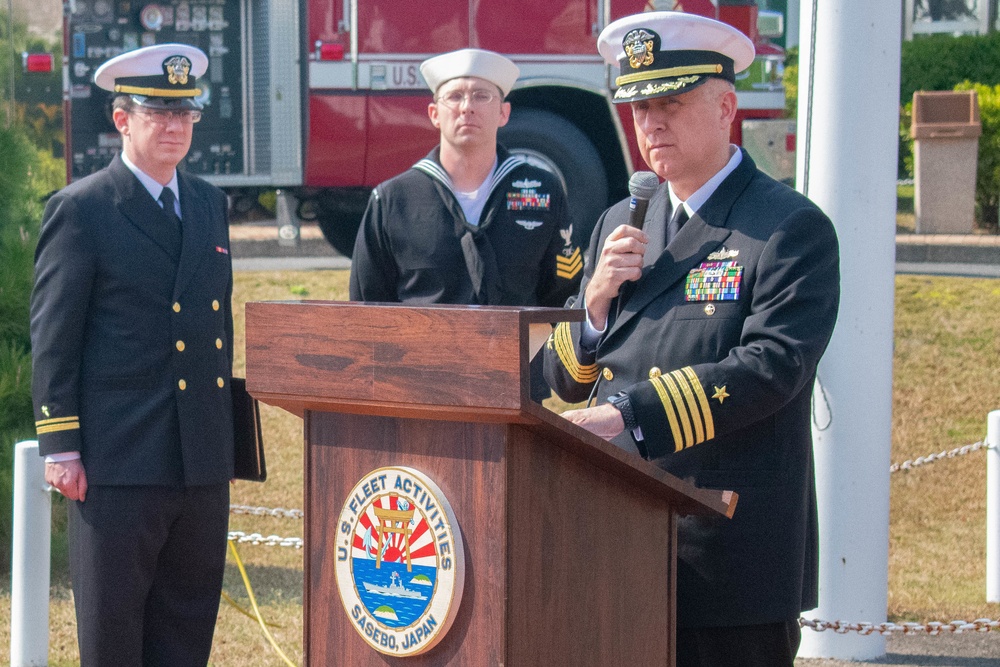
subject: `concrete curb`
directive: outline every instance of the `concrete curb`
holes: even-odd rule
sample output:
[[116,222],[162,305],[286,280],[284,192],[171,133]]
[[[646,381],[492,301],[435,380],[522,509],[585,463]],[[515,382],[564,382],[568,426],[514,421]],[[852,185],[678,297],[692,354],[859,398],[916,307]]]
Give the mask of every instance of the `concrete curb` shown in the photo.
[[946,235],[896,235],[896,261],[910,263],[980,264],[1000,265],[1000,237],[975,235],[964,236]]
[[230,249],[234,259],[286,257],[329,257],[340,256],[325,239],[304,239],[296,246],[288,246],[280,245],[277,240],[242,240],[230,239]]
[[[1000,236],[967,235],[898,234],[896,238],[896,265],[940,264],[945,265],[981,265],[1000,267]],[[300,240],[297,246],[279,245],[277,227],[272,223],[234,224],[230,229],[230,247],[234,259],[292,257],[338,257],[346,260],[327,243],[316,224],[303,224],[300,228]],[[990,276],[996,275],[992,268],[985,268],[978,273]]]

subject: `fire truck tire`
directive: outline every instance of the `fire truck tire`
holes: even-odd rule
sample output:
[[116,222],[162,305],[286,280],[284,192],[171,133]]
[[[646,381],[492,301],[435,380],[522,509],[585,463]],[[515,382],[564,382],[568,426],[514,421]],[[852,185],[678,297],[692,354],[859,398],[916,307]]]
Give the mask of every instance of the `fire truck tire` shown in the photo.
[[326,239],[336,251],[348,258],[352,256],[355,241],[366,206],[370,190],[354,189],[344,190],[333,189],[320,191],[315,202],[316,221]]
[[554,113],[535,109],[514,109],[507,125],[500,130],[498,140],[514,153],[524,154],[531,160],[557,174],[563,182],[567,190],[569,213],[573,222],[573,241],[585,249],[596,221],[608,204],[608,188],[605,170],[597,150],[584,133],[569,121]]

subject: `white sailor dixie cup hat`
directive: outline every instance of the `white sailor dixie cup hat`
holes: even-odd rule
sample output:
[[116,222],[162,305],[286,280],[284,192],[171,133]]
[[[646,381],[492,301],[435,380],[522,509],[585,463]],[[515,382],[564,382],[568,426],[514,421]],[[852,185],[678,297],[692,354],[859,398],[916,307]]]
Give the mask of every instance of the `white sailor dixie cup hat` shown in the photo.
[[598,37],[598,50],[608,64],[620,66],[620,74],[615,80],[614,103],[622,103],[683,93],[693,89],[713,77],[735,82],[735,74],[749,67],[754,58],[755,50],[752,41],[738,30],[726,24],[700,16],[671,11],[654,11],[624,17],[608,25]]
[[202,93],[196,85],[197,79],[206,73],[209,58],[200,49],[186,44],[167,43],[146,47],[124,53],[102,64],[95,73],[95,85],[112,93],[130,95],[136,103],[147,107],[177,109],[199,109],[203,107],[195,98]]
[[477,77],[495,84],[506,97],[519,75],[519,68],[509,59],[495,52],[478,49],[468,48],[442,54],[424,61],[420,66],[420,70],[431,91],[435,94],[441,85],[452,79],[463,77]]

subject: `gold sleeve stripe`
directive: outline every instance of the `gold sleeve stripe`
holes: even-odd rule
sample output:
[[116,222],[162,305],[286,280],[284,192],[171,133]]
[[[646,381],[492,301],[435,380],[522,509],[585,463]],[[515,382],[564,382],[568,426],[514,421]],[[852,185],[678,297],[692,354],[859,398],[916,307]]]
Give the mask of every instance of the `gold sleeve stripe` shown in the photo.
[[704,422],[699,405],[698,405],[688,378],[681,370],[671,372],[671,375],[678,386],[684,397],[686,407],[694,429],[694,440],[692,444],[699,444],[705,441]]
[[42,427],[50,425],[70,423],[79,421],[79,417],[75,416],[69,416],[67,417],[52,418],[36,421],[35,424],[36,427]]
[[694,444],[694,436],[689,414],[684,404],[682,394],[671,375],[664,375],[658,378],[668,390],[674,409],[676,409],[683,434],[683,439],[679,441],[682,445],[681,448],[686,448]]
[[691,367],[686,367],[681,370],[688,379],[700,406],[704,422],[706,440],[711,440],[715,438],[714,429],[714,421],[707,395],[705,393],[701,383],[696,374]]
[[77,420],[76,422],[57,424],[53,424],[46,426],[36,428],[36,433],[39,435],[64,431],[77,430],[81,427]]
[[568,321],[558,324],[554,333],[555,343],[555,349],[564,367],[575,382],[582,384],[589,384],[595,382],[598,376],[598,368],[596,364],[584,365],[579,364],[572,341],[570,327]]
[[649,380],[660,398],[675,442],[675,452],[714,438],[714,423],[708,399],[694,370],[690,367],[685,367]]
[[664,385],[660,381],[660,376],[649,381],[659,396],[664,408],[675,444],[675,451],[680,451],[684,447],[677,415],[672,403],[670,400]]

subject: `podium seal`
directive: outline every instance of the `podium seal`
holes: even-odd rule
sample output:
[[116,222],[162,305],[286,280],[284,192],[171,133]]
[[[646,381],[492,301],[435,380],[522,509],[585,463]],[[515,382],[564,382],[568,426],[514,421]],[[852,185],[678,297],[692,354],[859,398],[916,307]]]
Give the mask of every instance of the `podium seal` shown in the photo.
[[428,651],[445,636],[457,615],[464,587],[464,551],[460,531],[450,504],[438,486],[423,473],[409,467],[385,467],[368,472],[351,490],[340,513],[336,537],[337,555],[335,573],[341,601],[354,628],[371,647],[384,654],[396,656],[416,655]]

